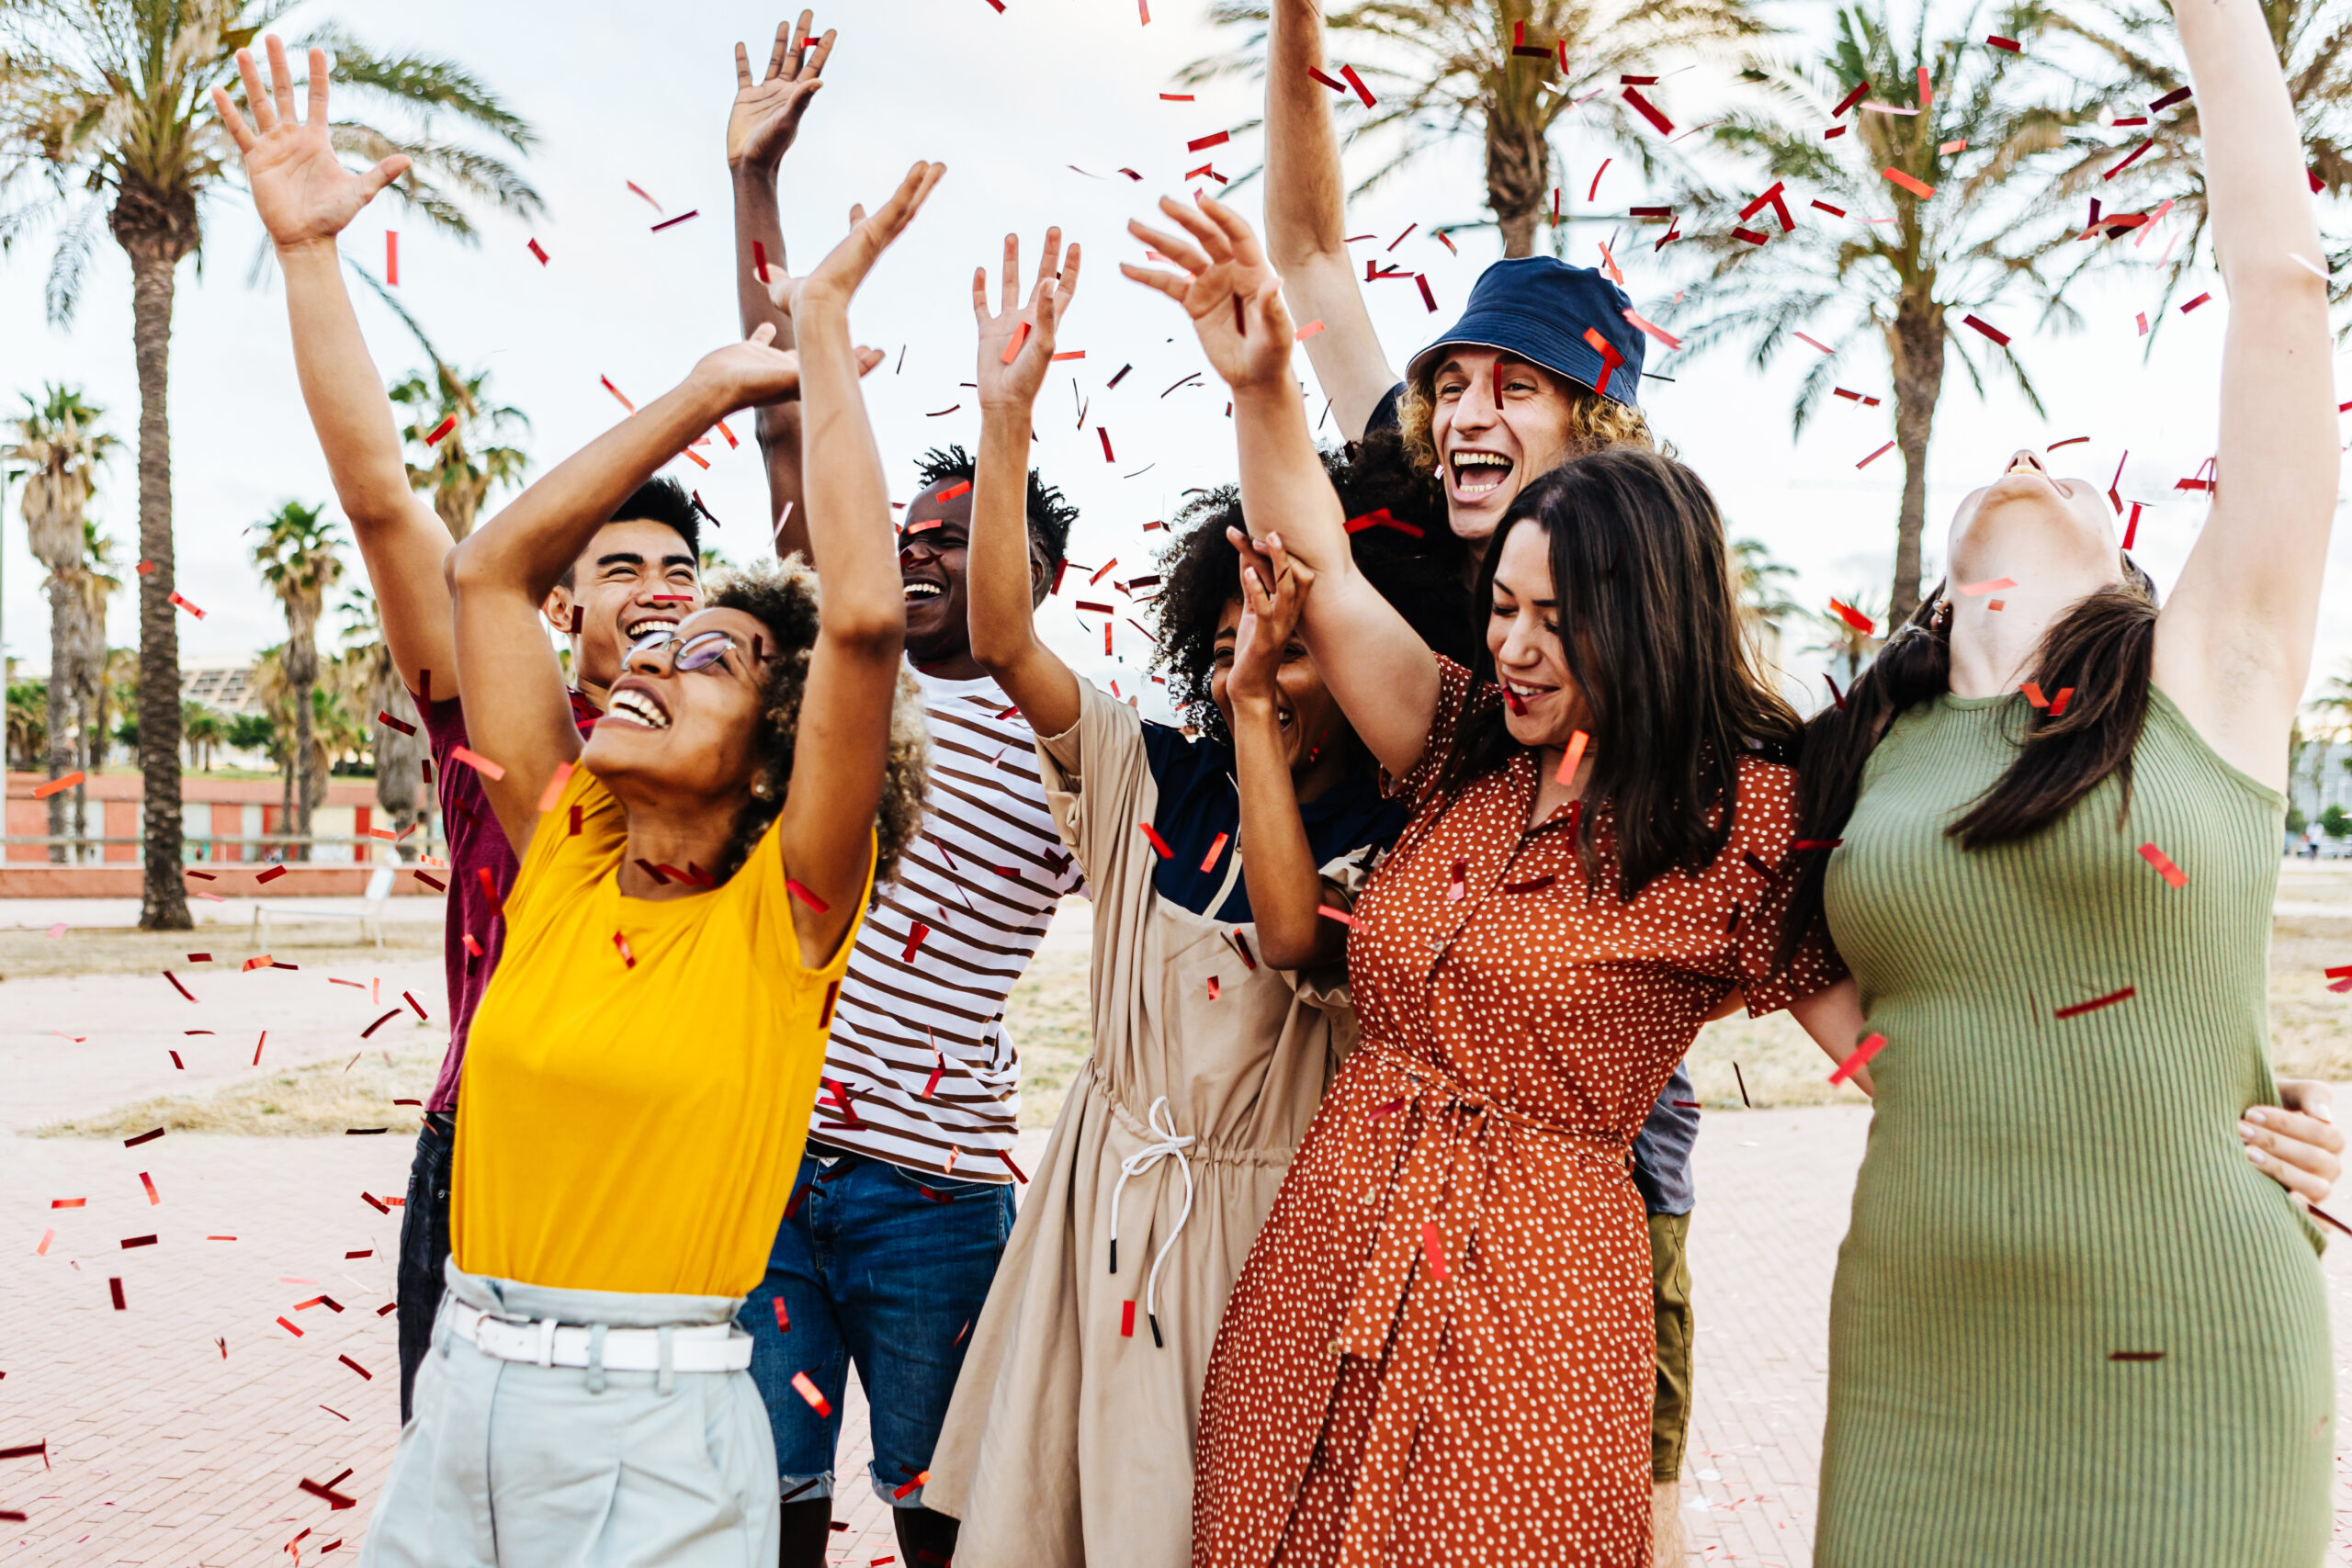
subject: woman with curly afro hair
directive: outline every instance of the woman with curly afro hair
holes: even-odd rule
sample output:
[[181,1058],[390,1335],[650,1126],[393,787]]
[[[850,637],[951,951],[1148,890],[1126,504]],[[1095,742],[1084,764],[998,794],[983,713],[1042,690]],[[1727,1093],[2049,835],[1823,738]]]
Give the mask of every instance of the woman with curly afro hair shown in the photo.
[[[802,1150],[838,986],[867,902],[921,818],[921,705],[899,665],[905,622],[886,485],[859,392],[846,306],[872,263],[918,210],[941,170],[922,164],[809,276],[778,286],[797,327],[797,355],[772,347],[773,328],[705,356],[683,384],[558,468],[449,556],[458,685],[481,755],[461,750],[522,863],[503,903],[504,954],[473,1021],[458,1123],[447,1292],[362,1561],[390,1564],[495,1563],[516,1551],[569,1561],[775,1562],[779,1549],[775,1451],[737,1310],[763,1270]],[[605,714],[582,749],[537,607],[617,502],[727,412],[802,399],[811,549],[825,592],[803,565],[738,579],[628,650]]]
[[[1235,1277],[1353,1030],[1336,924],[1317,919],[1317,907],[1340,907],[1404,818],[1379,792],[1376,771],[1291,631],[1296,603],[1246,609],[1239,558],[1227,535],[1242,519],[1234,490],[1213,491],[1181,514],[1159,602],[1159,655],[1186,728],[1153,722],[1080,677],[1035,637],[1022,513],[1031,412],[1079,266],[1075,246],[1057,275],[1051,234],[1037,291],[1024,309],[1013,294],[1018,253],[1008,252],[1005,310],[982,309],[978,378],[983,417],[967,568],[972,650],[1035,728],[1048,802],[1092,894],[1091,1003],[1093,1044],[1033,1180],[973,1337],[926,1483],[927,1505],[963,1520],[955,1560],[963,1568],[1073,1568],[1089,1562],[1173,1568],[1189,1561],[1193,1422],[1210,1345]],[[1349,501],[1360,560],[1430,637],[1458,647],[1469,634],[1458,572],[1427,553],[1433,542],[1407,470],[1330,460],[1335,482]]]

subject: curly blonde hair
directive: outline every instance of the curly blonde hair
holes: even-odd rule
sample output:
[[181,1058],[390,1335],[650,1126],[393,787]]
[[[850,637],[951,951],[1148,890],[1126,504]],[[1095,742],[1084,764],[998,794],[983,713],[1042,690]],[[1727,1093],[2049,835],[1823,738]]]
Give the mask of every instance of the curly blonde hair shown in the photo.
[[[733,571],[710,591],[707,607],[734,609],[751,615],[768,628],[776,646],[765,660],[756,748],[764,794],[755,793],[740,816],[713,875],[722,883],[741,867],[782,808],[792,775],[798,721],[810,657],[819,631],[819,587],[815,571],[799,557],[785,562]],[[876,823],[878,840],[874,888],[876,897],[896,872],[900,856],[919,830],[925,812],[929,739],[921,687],[902,665],[894,694],[883,791]]]
[[[1560,385],[1569,403],[1568,457],[1621,446],[1659,451],[1660,446],[1640,410],[1598,394],[1583,385],[1547,370]],[[1442,358],[1432,354],[1425,367],[1410,375],[1398,410],[1400,431],[1407,457],[1417,472],[1436,473],[1440,460],[1433,435],[1434,381]]]

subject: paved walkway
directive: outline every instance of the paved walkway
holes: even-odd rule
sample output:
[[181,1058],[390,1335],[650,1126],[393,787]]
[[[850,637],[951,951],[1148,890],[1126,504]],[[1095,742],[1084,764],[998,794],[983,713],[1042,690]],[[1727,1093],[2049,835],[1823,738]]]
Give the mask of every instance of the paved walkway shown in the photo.
[[[402,1190],[409,1149],[399,1135],[322,1140],[209,1138],[174,1134],[137,1146],[0,1136],[0,1450],[45,1441],[48,1454],[0,1461],[0,1510],[27,1516],[0,1525],[0,1563],[183,1566],[349,1562],[385,1476],[397,1425],[390,1288],[399,1219],[366,1201]],[[1699,1318],[1697,1410],[1683,1515],[1692,1562],[1802,1565],[1809,1561],[1824,1393],[1827,1288],[1869,1113],[1838,1108],[1711,1115],[1699,1146],[1692,1251]],[[882,1503],[854,1483],[844,1488],[833,1561],[863,1565],[897,1553]],[[840,1473],[860,1477],[867,1457],[864,1404],[852,1383]],[[2352,1247],[2335,1248],[2328,1265],[2341,1337],[2352,1334]],[[306,1478],[357,1502],[345,1511],[300,1489]]]

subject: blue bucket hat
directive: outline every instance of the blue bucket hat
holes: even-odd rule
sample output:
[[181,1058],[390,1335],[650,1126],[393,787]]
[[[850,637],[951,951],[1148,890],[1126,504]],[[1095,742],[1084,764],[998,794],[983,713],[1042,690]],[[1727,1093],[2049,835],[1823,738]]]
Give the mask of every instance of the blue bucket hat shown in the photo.
[[[1636,407],[1646,338],[1624,317],[1631,299],[1596,269],[1575,266],[1551,257],[1532,256],[1502,260],[1487,266],[1474,287],[1463,315],[1451,330],[1412,358],[1408,374],[1416,378],[1431,357],[1449,345],[1468,344],[1498,349],[1541,367],[1629,407]],[[1613,349],[1620,361],[1613,367],[1586,335],[1594,332]]]

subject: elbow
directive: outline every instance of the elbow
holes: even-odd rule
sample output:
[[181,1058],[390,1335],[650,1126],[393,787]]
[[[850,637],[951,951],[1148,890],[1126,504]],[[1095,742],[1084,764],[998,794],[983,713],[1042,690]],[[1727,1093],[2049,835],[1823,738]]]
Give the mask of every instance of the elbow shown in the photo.
[[860,660],[880,663],[896,662],[903,649],[905,621],[902,603],[894,601],[871,604],[827,604],[821,611],[821,633],[825,639]]
[[1311,927],[1304,931],[1291,930],[1287,921],[1276,920],[1259,924],[1257,929],[1260,955],[1262,962],[1278,970],[1295,972],[1315,966],[1322,960],[1318,935]]
[[443,564],[445,585],[453,595],[462,591],[481,589],[493,580],[490,552],[484,548],[486,535],[478,532],[458,542],[445,555]]
[[1035,647],[1035,638],[1026,626],[1016,628],[991,626],[976,605],[970,618],[968,647],[976,662],[1000,682],[1005,673],[1018,667],[1026,654]]

